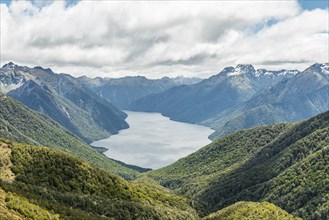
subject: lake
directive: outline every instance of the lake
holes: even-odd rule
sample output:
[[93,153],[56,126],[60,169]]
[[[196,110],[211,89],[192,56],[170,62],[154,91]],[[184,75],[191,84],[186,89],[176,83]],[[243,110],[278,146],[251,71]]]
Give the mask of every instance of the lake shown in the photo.
[[129,115],[126,120],[130,127],[129,129],[121,130],[119,134],[94,142],[90,145],[98,147],[104,147],[110,149],[103,153],[110,158],[134,165],[146,168],[158,169],[174,162],[180,158],[184,157],[196,151],[211,142],[208,138],[208,136],[215,131],[205,126],[172,121],[167,117],[163,116],[159,113],[153,113],[124,111]]

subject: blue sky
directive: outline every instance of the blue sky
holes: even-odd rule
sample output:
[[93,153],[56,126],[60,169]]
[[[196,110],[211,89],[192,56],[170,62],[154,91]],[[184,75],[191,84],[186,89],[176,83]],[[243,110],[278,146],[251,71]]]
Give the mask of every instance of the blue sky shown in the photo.
[[[310,10],[318,8],[320,8],[324,9],[329,7],[329,1],[327,0],[298,0],[298,1],[302,8],[306,10]],[[48,5],[44,2],[49,2],[48,4],[49,4],[54,0],[29,0],[36,4],[45,3],[43,4]],[[68,6],[76,4],[79,0],[62,0],[67,2],[66,6],[67,5]],[[0,0],[2,4],[3,3],[4,3],[8,5],[10,4],[12,0]]]
[[299,0],[299,2],[303,9],[310,10],[317,8],[321,8],[324,9],[329,7],[328,4],[329,6],[329,1],[327,0]]
[[[51,4],[54,0],[28,0],[30,1],[34,4],[38,6],[43,5],[47,5]],[[66,2],[66,6],[70,6],[75,4],[80,0],[62,0]],[[3,3],[4,3],[8,5],[13,1],[11,0],[0,0],[2,4]]]

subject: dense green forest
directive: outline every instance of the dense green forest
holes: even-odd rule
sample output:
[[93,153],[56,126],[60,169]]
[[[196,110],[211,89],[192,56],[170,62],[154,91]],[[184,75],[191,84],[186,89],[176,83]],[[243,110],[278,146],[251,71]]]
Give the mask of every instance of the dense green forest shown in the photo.
[[[0,152],[2,156],[0,160],[0,218],[5,220],[20,219],[77,219],[81,220],[98,219],[188,219],[201,219],[190,205],[190,201],[186,198],[175,194],[170,190],[159,185],[153,180],[145,176],[139,178],[133,181],[128,181],[95,167],[75,157],[63,152],[47,148],[16,143],[6,140],[0,140]],[[283,210],[270,203],[260,203],[240,202],[203,218],[206,219],[269,219],[278,220],[295,218]]]
[[191,198],[194,206],[202,216],[223,208],[238,201],[268,201],[273,203],[293,214],[304,219],[328,219],[329,213],[329,111],[306,121],[296,123],[271,125],[240,131],[222,138],[167,167],[147,173],[146,175],[153,178],[163,185]]
[[262,203],[254,202],[238,202],[236,203],[208,216],[203,219],[208,220],[241,220],[239,219],[248,220],[256,220],[254,219],[269,220],[277,219],[284,220],[297,220],[301,218],[295,218],[285,211],[279,208],[273,204],[266,202],[260,202]]
[[130,179],[135,178],[139,173],[139,171],[127,167],[112,160],[93,149],[87,144],[72,134],[53,120],[48,117],[29,109],[11,98],[0,93],[0,137],[19,142],[35,145],[41,145],[65,151],[93,164],[102,169],[119,175],[125,178]]
[[[19,144],[4,140],[0,143],[2,152],[9,151],[8,155],[9,159],[1,161],[2,173],[12,172],[15,175],[10,178],[1,178],[0,185],[2,193],[5,192],[5,206],[10,210],[14,210],[21,216],[29,216],[38,215],[34,212],[39,212],[51,216],[67,219],[108,219],[112,218],[119,219],[192,219],[196,218],[195,212],[189,207],[187,199],[176,195],[160,186],[153,186],[152,182],[144,179],[134,182],[129,182],[100,169],[94,167],[83,161],[63,152],[43,147],[30,146],[25,144]],[[27,198],[21,200],[21,197]]]
[[[111,160],[96,151],[58,124],[47,117],[32,111],[8,97],[0,95],[0,136],[7,139],[0,139],[0,219],[201,219],[293,219],[297,216],[303,219],[327,220],[329,212],[329,111],[306,121],[294,123],[283,123],[242,130],[222,138],[167,167],[141,174],[145,170]],[[127,181],[117,176],[116,173],[127,179],[136,179]],[[44,145],[44,147],[31,145]]]

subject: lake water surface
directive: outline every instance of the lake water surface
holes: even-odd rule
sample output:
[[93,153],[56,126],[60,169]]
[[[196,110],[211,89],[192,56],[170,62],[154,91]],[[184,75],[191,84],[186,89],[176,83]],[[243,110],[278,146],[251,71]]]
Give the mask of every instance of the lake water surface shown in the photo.
[[163,116],[159,113],[150,113],[125,111],[128,115],[127,121],[130,127],[129,129],[121,130],[118,135],[114,135],[109,138],[100,140],[92,143],[91,145],[99,147],[104,147],[110,149],[103,154],[109,157],[126,163],[148,168],[156,169],[172,163],[179,159],[192,153],[211,142],[208,137],[214,130],[204,126],[172,121],[168,118]]

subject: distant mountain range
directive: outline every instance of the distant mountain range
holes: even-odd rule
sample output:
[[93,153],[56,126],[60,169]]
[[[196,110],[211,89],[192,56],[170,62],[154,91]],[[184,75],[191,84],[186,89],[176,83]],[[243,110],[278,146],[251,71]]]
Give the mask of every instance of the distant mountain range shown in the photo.
[[52,70],[39,67],[30,68],[9,63],[0,68],[0,91],[7,94],[31,108],[47,115],[65,127],[80,138],[89,143],[93,141],[107,137],[111,134],[116,134],[119,130],[129,127],[125,120],[126,114],[119,109],[136,111],[153,112],[159,112],[177,121],[202,124],[210,127],[217,131],[209,137],[215,139],[238,130],[266,124],[281,122],[291,122],[306,119],[329,109],[329,64],[315,64],[303,71],[291,70],[270,71],[265,69],[256,69],[251,65],[238,65],[234,67],[227,67],[217,74],[206,79],[178,77],[174,78],[148,79],[141,76],[117,78],[93,78],[83,77],[75,78],[67,74],[56,74]]
[[67,74],[56,74],[50,69],[45,69],[41,67],[37,67],[31,68],[23,66],[18,66],[13,63],[9,63],[0,68],[0,91],[8,95],[21,102],[32,109],[47,115],[65,127],[80,138],[88,142],[108,137],[111,134],[115,134],[121,129],[128,128],[128,124],[125,122],[126,114],[93,92],[77,79]]
[[175,120],[184,122],[204,124],[211,127],[217,131],[210,137],[214,139],[241,129],[254,127],[260,125],[288,121],[295,121],[309,118],[313,116],[329,109],[329,63],[325,64],[315,64],[301,72],[293,70],[270,71],[263,69],[255,70],[252,65],[240,65],[224,68],[220,73],[193,85],[183,85],[174,87],[158,94],[151,94],[136,101],[130,105],[128,109],[135,111],[158,112]]
[[78,79],[101,97],[105,99],[113,104],[119,108],[126,110],[132,103],[141,98],[151,94],[156,94],[167,90],[173,87],[181,85],[189,85],[197,83],[202,80],[199,78],[194,78],[178,77],[174,78],[164,77],[160,79],[148,79],[142,76],[129,77],[117,78],[90,78],[83,76],[85,77],[79,77]]

